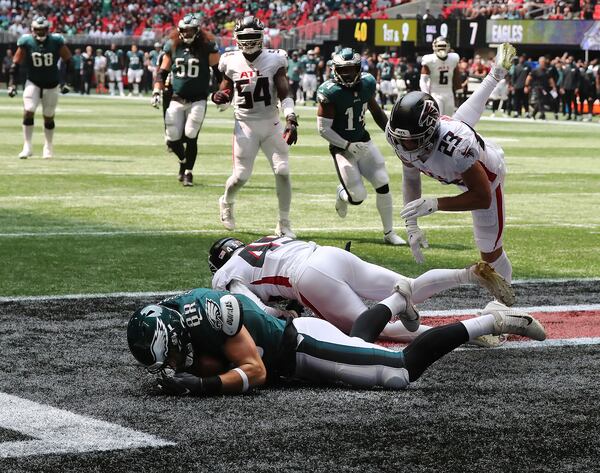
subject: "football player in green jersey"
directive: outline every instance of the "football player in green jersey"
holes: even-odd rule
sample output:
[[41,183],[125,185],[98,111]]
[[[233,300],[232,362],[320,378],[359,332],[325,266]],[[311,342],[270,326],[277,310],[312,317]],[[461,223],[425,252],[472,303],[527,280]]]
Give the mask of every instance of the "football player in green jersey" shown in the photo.
[[[207,289],[196,289],[137,310],[130,319],[127,330],[128,345],[135,359],[153,373],[160,373],[159,388],[167,394],[200,396],[243,392],[281,377],[319,382],[339,382],[358,387],[381,386],[388,389],[402,389],[418,379],[431,364],[461,345],[478,336],[505,333],[513,333],[539,340],[547,338],[543,326],[527,313],[511,309],[495,301],[489,303],[479,317],[427,330],[400,352],[364,341],[358,336],[347,336],[325,320],[311,317],[280,319],[267,314],[245,296]],[[369,325],[370,320],[363,320],[363,325]]]
[[[59,92],[59,71],[57,65],[59,58],[66,63],[68,78],[72,75],[71,53],[61,35],[49,33],[49,22],[45,17],[39,16],[34,19],[31,26],[32,34],[25,34],[18,40],[17,47],[9,73],[9,82],[8,95],[13,98],[16,94],[16,83],[20,65],[25,63],[27,67],[27,79],[23,93],[24,109],[23,129],[24,137],[24,146],[18,158],[25,159],[32,155],[32,140],[35,112],[40,102],[42,103],[42,110],[44,118],[44,126],[45,142],[42,156],[47,159],[53,157],[53,137],[55,125],[54,118]],[[70,89],[64,84],[61,91],[66,94]]]
[[109,82],[109,91],[111,96],[115,95],[115,82],[117,85],[120,96],[124,96],[122,73],[123,66],[122,63],[122,58],[123,54],[122,50],[118,49],[116,44],[113,43],[110,49],[106,51],[105,55],[108,61],[108,67],[107,71]]
[[128,82],[130,91],[129,95],[139,96],[139,87],[142,79],[143,73],[144,53],[138,50],[138,46],[135,44],[131,44],[131,50],[127,52],[127,57],[126,65]]
[[375,99],[376,89],[376,79],[370,74],[361,72],[361,56],[351,48],[345,48],[334,55],[332,65],[334,79],[324,82],[316,92],[319,103],[317,114],[319,134],[330,143],[330,151],[333,157],[340,183],[337,190],[336,211],[341,218],[346,217],[348,204],[359,205],[366,199],[367,193],[362,178],[366,178],[372,185],[376,192],[376,204],[383,224],[384,242],[393,245],[402,245],[407,243],[395,233],[393,227],[393,208],[392,197],[389,187],[389,177],[386,169],[384,157],[371,140],[370,136],[365,127],[365,114],[368,108],[379,128],[385,130],[388,118]]
[[385,53],[381,57],[382,61],[377,64],[377,80],[379,87],[379,94],[383,110],[389,100],[392,105],[395,101],[394,90],[394,66],[389,59],[389,54]]
[[161,94],[168,76],[172,74],[172,94],[171,101],[165,115],[167,144],[180,161],[179,179],[185,187],[194,185],[192,172],[197,156],[197,140],[206,112],[206,102],[209,92],[211,68],[219,81],[221,76],[217,68],[220,57],[217,46],[201,28],[196,16],[186,15],[178,24],[177,28],[164,46],[164,54],[153,92],[152,105],[158,108]]

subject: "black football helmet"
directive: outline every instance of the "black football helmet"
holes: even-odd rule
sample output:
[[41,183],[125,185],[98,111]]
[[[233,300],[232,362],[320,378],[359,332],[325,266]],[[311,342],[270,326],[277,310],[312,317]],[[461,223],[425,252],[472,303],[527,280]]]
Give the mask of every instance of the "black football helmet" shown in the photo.
[[439,106],[432,96],[424,92],[415,91],[409,93],[398,100],[393,107],[386,128],[386,137],[389,143],[406,157],[407,156],[413,161],[430,151],[438,131],[440,116]]
[[263,46],[264,34],[264,24],[257,18],[253,16],[247,16],[242,19],[237,20],[234,29],[234,36],[239,48],[243,53],[252,54],[261,50]]
[[245,246],[245,244],[241,241],[232,237],[227,237],[218,240],[212,245],[209,251],[208,264],[210,269],[213,274],[225,264],[231,257],[236,250]]

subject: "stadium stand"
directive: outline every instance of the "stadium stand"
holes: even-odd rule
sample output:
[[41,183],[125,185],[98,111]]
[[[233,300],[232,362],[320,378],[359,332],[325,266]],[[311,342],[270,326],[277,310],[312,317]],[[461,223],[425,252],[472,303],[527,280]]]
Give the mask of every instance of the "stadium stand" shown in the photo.
[[463,18],[471,20],[482,19],[490,19],[494,20],[507,19],[574,20],[578,19],[587,20],[600,20],[600,5],[594,0],[495,0],[484,1],[464,0],[446,0],[442,13],[442,18]]

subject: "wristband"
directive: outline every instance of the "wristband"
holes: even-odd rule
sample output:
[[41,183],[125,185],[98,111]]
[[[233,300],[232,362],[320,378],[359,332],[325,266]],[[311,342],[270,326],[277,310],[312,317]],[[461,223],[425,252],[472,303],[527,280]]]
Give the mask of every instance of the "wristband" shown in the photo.
[[281,101],[281,105],[283,110],[283,114],[286,118],[287,117],[291,114],[295,114],[294,107],[294,102],[292,98],[291,97],[287,97]]
[[235,368],[231,371],[236,371],[240,376],[242,380],[243,385],[242,388],[242,392],[245,392],[250,388],[248,376],[246,374],[242,369],[238,367],[239,368]]

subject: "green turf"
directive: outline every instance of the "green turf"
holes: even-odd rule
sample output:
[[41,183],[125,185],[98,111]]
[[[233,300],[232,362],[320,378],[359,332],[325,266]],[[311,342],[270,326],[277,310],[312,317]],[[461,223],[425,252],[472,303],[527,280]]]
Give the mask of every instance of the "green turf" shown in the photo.
[[[37,116],[33,159],[17,160],[21,145],[21,100],[0,96],[0,260],[0,295],[25,295],[93,292],[171,290],[207,284],[210,276],[204,259],[209,244],[224,233],[219,221],[217,199],[231,168],[232,112],[219,113],[210,106],[200,138],[194,188],[182,188],[176,179],[175,158],[164,150],[161,113],[151,108],[146,100],[61,98],[56,120],[55,159],[41,160],[42,118]],[[496,138],[505,150],[509,171],[506,186],[508,218],[504,244],[512,261],[516,278],[591,277],[600,275],[600,169],[598,124],[558,125],[551,123],[482,121],[477,128],[485,137]],[[383,246],[373,191],[362,206],[350,209],[347,219],[340,220],[333,209],[337,179],[325,142],[317,135],[314,109],[300,108],[300,141],[290,152],[293,187],[292,220],[299,237],[339,246],[352,239],[355,253],[405,274],[413,276],[428,268],[462,266],[477,258],[471,231],[470,214],[437,213],[420,221],[431,243],[425,266],[415,265],[408,249]],[[240,238],[247,239],[273,232],[276,222],[276,202],[273,177],[263,156],[259,155],[251,181],[240,194],[235,208]],[[401,200],[401,165],[371,120],[372,136],[386,157],[398,214]],[[450,195],[458,191],[424,178],[423,195]]]

